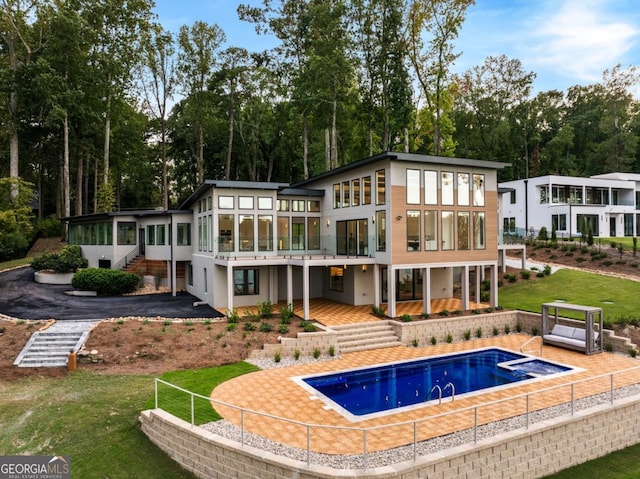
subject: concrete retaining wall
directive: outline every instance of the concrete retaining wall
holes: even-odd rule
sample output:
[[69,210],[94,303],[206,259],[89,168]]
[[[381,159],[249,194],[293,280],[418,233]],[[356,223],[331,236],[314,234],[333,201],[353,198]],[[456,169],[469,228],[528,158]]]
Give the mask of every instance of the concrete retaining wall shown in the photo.
[[161,410],[143,411],[140,417],[142,429],[149,438],[181,465],[199,477],[282,479],[340,478],[385,479],[389,478],[412,479],[420,477],[458,479],[481,477],[489,479],[530,479],[539,478],[640,442],[640,396],[619,400],[614,406],[604,405],[581,411],[572,417],[558,418],[532,425],[529,430],[514,431],[480,441],[476,446],[467,445],[420,457],[415,463],[411,461],[384,467],[361,470],[338,470],[288,459],[226,439],[183,421]]

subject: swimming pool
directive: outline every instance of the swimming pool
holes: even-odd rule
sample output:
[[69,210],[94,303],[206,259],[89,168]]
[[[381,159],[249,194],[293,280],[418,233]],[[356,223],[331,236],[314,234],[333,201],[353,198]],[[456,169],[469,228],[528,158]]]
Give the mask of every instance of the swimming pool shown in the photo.
[[486,348],[466,352],[402,362],[312,376],[293,378],[297,383],[314,393],[313,398],[321,398],[330,406],[353,420],[365,419],[371,415],[431,402],[437,402],[460,395],[485,390],[535,378],[571,372],[574,368],[498,348]]

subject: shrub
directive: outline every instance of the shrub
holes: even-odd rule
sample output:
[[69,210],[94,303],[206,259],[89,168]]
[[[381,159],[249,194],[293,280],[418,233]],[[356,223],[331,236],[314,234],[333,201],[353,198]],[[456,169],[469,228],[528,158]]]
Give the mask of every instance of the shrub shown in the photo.
[[499,330],[497,326],[494,326],[493,329],[493,334],[494,336],[498,336],[499,334]]
[[314,347],[313,356],[316,359],[320,358],[321,352],[320,348],[316,347],[315,349]]
[[538,239],[541,240],[545,241],[549,239],[548,238],[547,228],[543,226],[544,227],[541,227],[538,235]]
[[290,324],[294,314],[293,313],[293,305],[289,305],[280,309],[281,323],[284,324]]
[[235,331],[237,327],[237,323],[231,323],[227,325],[226,330],[230,332]]
[[510,327],[509,325],[505,325],[504,328],[504,333],[508,335],[510,332]]
[[330,345],[328,351],[328,353],[330,357],[334,357],[335,355],[335,347],[334,345]]
[[307,322],[303,329],[304,332],[316,332],[317,330],[316,326],[312,323],[311,322]]
[[273,312],[273,306],[271,302],[270,301],[266,301],[264,302],[260,302],[257,304],[257,308],[258,314],[261,318],[269,318],[272,316]]
[[523,270],[520,272],[520,276],[524,279],[527,280],[530,278],[531,272],[528,270]]
[[436,337],[434,336],[432,336],[431,339],[431,343],[432,345],[436,345],[437,341]]
[[447,343],[451,343],[453,339],[452,335],[449,332],[446,337],[446,341]]
[[421,318],[425,319],[429,319],[430,317],[430,313],[421,313]]
[[384,308],[380,307],[372,306],[372,314],[378,317],[384,317],[385,315],[385,313]]
[[262,332],[267,333],[272,331],[273,330],[273,326],[269,323],[267,322],[262,322],[259,329],[261,333]]
[[228,313],[228,322],[231,323],[238,323],[240,319],[240,318],[236,310],[234,309]]
[[243,328],[246,331],[254,331],[257,329],[255,324],[251,322],[245,322]]
[[531,332],[532,336],[537,336],[539,331],[537,327],[532,327]]
[[486,279],[482,281],[482,285],[481,289],[484,291],[490,291],[491,287],[491,285],[490,280]]
[[544,275],[547,276],[551,274],[551,267],[549,265],[545,265],[543,271]]
[[585,261],[585,258],[583,257],[577,257],[576,260],[576,262],[581,263]]
[[630,348],[628,352],[631,357],[634,358],[637,356],[637,350],[634,348]]
[[465,330],[463,336],[464,340],[470,340],[471,336],[471,331],[469,330]]
[[483,331],[481,327],[479,327],[478,329],[477,327],[476,333],[476,337],[478,338],[482,338]]
[[279,324],[278,328],[278,332],[282,334],[287,334],[289,331],[289,327],[285,324]]
[[46,218],[45,218],[40,221],[38,227],[43,237],[48,238],[61,236],[62,230],[62,223],[54,216],[52,215]]
[[443,309],[439,314],[446,317],[447,316],[449,316],[450,312],[446,309]]
[[463,311],[459,309],[455,309],[457,310],[454,310],[452,314],[456,315],[460,315],[464,312]]
[[118,270],[95,268],[86,268],[75,273],[72,279],[72,285],[75,289],[89,291],[96,291],[98,295],[119,295],[134,292],[138,286],[138,278],[136,274]]
[[294,352],[294,358],[295,360],[299,360],[300,356],[300,354],[301,354],[299,349],[295,349]]
[[516,326],[516,332],[521,333],[522,331],[522,327],[520,323],[517,323]]
[[418,347],[419,343],[419,340],[416,338],[415,337],[412,341],[413,348],[414,347]]
[[536,277],[541,278],[545,276],[544,272],[540,271],[536,273]]
[[88,261],[82,257],[81,247],[77,245],[67,245],[62,249],[60,253],[46,253],[39,257],[34,259],[31,264],[32,268],[37,271],[50,270],[56,273],[70,273],[75,272],[79,269],[87,267]]
[[281,360],[281,355],[280,351],[276,351],[274,354],[274,361],[275,363],[279,363]]
[[411,322],[412,320],[412,316],[409,314],[403,314],[400,319],[401,319],[402,322]]

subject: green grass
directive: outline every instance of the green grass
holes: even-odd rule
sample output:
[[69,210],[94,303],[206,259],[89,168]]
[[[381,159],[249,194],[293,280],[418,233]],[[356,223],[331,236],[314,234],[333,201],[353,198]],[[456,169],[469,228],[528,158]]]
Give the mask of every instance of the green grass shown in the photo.
[[26,266],[30,264],[33,259],[31,256],[26,258],[22,258],[10,261],[0,262],[0,271],[2,271],[22,266]]
[[[541,303],[561,300],[570,303],[599,307],[603,308],[603,315],[606,321],[614,321],[621,318],[636,318],[640,316],[637,306],[637,302],[632,299],[637,297],[640,286],[638,282],[567,269],[561,269],[555,273],[540,280],[519,283],[515,284],[505,283],[499,292],[499,302],[503,307],[535,312],[541,312]],[[584,319],[578,314],[575,318]],[[604,304],[608,302],[613,304]]]
[[[195,477],[180,467],[149,440],[139,428],[138,417],[141,411],[153,404],[154,383],[152,375],[102,375],[78,370],[60,379],[44,378],[19,380],[0,385],[0,449],[3,455],[70,455],[72,478],[93,479],[131,479],[191,479]],[[224,367],[169,373],[165,376],[169,380],[208,395],[218,382],[254,369],[252,365],[240,363]]]
[[[249,363],[241,362],[220,367],[171,372],[163,374],[160,379],[187,390],[201,395],[208,398],[214,386],[234,377],[260,370]],[[164,410],[186,421],[191,422],[191,400],[189,394],[159,383],[158,388],[158,406]],[[212,407],[209,400],[194,397],[194,422],[198,425],[222,419]],[[143,409],[154,409],[154,397],[150,397]]]
[[564,470],[559,473],[549,476],[544,479],[564,479],[587,478],[592,477],[602,479],[636,479],[640,477],[640,462],[638,459],[640,456],[640,444],[622,450],[568,469]]

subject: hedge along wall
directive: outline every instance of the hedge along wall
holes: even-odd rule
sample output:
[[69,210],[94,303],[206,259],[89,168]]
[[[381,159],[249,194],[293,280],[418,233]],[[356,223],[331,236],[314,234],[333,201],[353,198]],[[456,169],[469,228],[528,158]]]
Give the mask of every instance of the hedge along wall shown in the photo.
[[[522,332],[531,334],[535,331],[537,335],[541,335],[541,314],[521,311],[498,311],[496,312],[453,317],[402,322],[393,320],[388,320],[394,329],[401,342],[407,346],[413,345],[414,341],[418,340],[418,345],[425,346],[431,344],[431,338],[435,337],[438,343],[445,342],[450,333],[454,342],[462,341],[467,330],[471,333],[471,338],[477,338],[478,327],[482,329],[482,337],[492,337],[494,332],[493,328],[497,328],[499,334],[505,334],[505,327],[509,328],[510,332],[515,332],[519,324]],[[264,349],[251,351],[250,358],[273,358],[277,351],[284,357],[293,356],[296,349],[303,356],[311,356],[315,348],[319,348],[325,355],[332,345],[338,353],[338,333],[329,330],[313,333],[299,333],[297,338],[282,338],[280,344],[274,344],[264,345]],[[613,351],[626,354],[635,347],[628,338],[615,336],[614,331],[604,330],[604,345],[610,344]],[[580,321],[559,318],[559,323],[572,326],[584,324]]]
[[481,477],[489,479],[532,479],[539,478],[640,442],[640,395],[618,400],[615,405],[603,405],[578,412],[574,415],[533,424],[528,430],[517,430],[479,441],[475,446],[470,444],[419,457],[416,462],[408,461],[389,466],[362,470],[339,470],[281,457],[269,452],[238,443],[201,429],[158,409],[141,412],[140,420],[142,429],[151,440],[182,466],[199,477],[283,479],[346,478],[374,479],[432,477],[452,479],[466,479],[470,477]]

